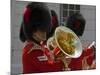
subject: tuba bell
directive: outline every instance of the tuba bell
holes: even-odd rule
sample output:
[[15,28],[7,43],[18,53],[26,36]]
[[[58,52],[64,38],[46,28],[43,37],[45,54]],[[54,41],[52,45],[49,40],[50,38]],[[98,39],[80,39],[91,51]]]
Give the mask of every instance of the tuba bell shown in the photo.
[[66,56],[68,58],[78,58],[82,53],[82,49],[83,51],[82,46],[80,40],[76,34],[70,29],[64,26],[60,26],[56,28],[53,36],[48,39],[47,42],[47,47],[48,49],[53,51],[54,55],[58,57]]

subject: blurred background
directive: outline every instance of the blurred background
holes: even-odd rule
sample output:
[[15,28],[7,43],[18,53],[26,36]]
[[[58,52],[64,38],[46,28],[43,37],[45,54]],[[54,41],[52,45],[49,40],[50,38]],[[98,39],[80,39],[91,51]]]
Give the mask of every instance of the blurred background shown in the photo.
[[[80,5],[70,4],[66,4],[50,3],[46,3],[49,8],[50,9],[55,11],[58,17],[59,25],[66,25],[67,17],[77,12],[80,12],[86,20],[86,24],[84,33],[83,34],[81,38],[80,36],[81,43],[82,41],[83,49],[87,47],[88,45],[92,43],[92,41],[96,41],[96,6],[86,5]],[[21,73],[22,73],[22,68],[21,59],[23,43],[20,41],[19,36],[20,28],[22,20],[23,13],[24,9],[29,2],[22,1],[18,1],[12,0],[11,7],[12,11],[11,9],[11,68],[12,74]]]

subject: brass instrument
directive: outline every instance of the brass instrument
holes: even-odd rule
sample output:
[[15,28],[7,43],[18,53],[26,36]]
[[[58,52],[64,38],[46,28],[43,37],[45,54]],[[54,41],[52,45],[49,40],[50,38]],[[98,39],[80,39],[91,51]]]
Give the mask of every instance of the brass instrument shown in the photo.
[[61,26],[57,27],[53,36],[48,39],[47,44],[48,49],[53,50],[57,50],[55,51],[54,52],[56,56],[61,56],[59,57],[64,56],[65,56],[66,54],[67,58],[78,58],[82,53],[82,49],[83,51],[82,46],[80,40],[76,34],[70,29],[64,26]]

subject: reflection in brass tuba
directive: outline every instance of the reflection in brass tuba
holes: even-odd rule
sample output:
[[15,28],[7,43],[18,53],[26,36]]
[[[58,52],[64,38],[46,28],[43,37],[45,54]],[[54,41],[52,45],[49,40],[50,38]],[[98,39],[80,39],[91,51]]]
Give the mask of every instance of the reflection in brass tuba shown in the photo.
[[62,57],[60,56],[64,56],[67,55],[65,56],[76,58],[80,56],[82,52],[82,47],[79,39],[75,33],[71,30],[70,29],[63,26],[58,26],[60,27],[57,27],[55,31],[54,36],[48,39],[47,43],[47,47],[51,50],[53,50],[54,54],[58,57],[58,56]]

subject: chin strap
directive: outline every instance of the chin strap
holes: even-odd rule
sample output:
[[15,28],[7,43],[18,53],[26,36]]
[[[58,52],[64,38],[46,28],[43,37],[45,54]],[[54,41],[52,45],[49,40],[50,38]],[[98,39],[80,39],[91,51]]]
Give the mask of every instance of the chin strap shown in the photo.
[[49,64],[53,64],[54,62],[54,56],[52,52],[52,51],[49,50],[46,46],[42,40],[40,43],[41,47],[45,50],[43,50],[44,54],[48,57],[48,62]]

